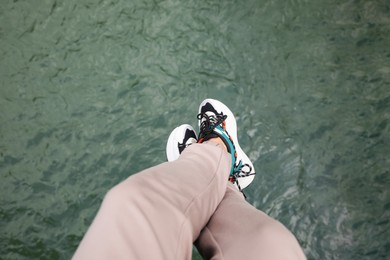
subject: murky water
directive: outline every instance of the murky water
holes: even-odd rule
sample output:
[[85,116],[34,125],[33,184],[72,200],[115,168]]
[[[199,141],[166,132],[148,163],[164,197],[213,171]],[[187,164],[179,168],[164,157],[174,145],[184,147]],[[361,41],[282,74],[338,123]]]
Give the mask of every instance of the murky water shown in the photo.
[[0,17],[0,259],[69,259],[94,216],[106,191],[131,174],[165,160],[165,143],[170,132],[177,124],[188,123],[195,125],[198,104],[206,97],[217,98],[224,102],[235,112],[239,126],[240,144],[253,160],[258,176],[246,192],[251,203],[285,224],[297,236],[309,259],[387,259],[390,255],[390,74],[390,2],[385,0],[362,1],[252,0],[238,1],[118,0],[20,1],[0,0]]

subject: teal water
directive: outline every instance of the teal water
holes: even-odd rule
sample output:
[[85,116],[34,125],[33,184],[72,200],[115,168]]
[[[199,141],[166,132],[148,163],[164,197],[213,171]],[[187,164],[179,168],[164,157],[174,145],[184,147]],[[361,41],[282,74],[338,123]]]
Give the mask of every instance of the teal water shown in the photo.
[[[182,123],[196,124],[196,114],[199,103],[206,97],[219,98],[233,110],[238,120],[240,143],[252,160],[258,173],[254,183],[246,190],[250,203],[282,222],[296,235],[309,259],[388,259],[390,255],[390,30],[390,2],[385,0],[314,1],[300,0],[247,0],[241,1],[179,0],[99,0],[60,1],[52,0],[0,0],[0,259],[69,259],[92,220],[106,191],[133,173],[165,161],[165,144],[171,129]],[[195,251],[193,259],[200,259]]]

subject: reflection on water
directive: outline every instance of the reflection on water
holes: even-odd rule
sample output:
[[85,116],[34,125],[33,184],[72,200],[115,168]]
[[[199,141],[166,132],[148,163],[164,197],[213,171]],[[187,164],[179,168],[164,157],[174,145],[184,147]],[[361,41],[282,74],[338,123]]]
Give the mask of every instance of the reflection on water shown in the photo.
[[96,212],[106,191],[129,175],[165,160],[165,142],[172,128],[186,122],[195,125],[197,105],[206,97],[217,98],[228,104],[237,116],[241,144],[254,162],[258,175],[246,192],[251,203],[286,225],[296,235],[309,259],[385,259],[389,254],[390,207],[389,180],[390,57],[388,45],[390,38],[390,4],[386,1],[325,1],[313,3],[309,1],[144,1],[44,1],[4,1],[0,8],[0,109],[0,206],[1,225],[0,254],[6,259],[37,258],[66,259],[71,256]]

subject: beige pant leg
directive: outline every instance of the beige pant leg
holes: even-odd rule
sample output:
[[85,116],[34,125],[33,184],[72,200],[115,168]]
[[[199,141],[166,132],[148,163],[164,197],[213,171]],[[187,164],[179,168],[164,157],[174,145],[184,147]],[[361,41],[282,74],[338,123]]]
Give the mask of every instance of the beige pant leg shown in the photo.
[[192,249],[192,244],[208,221],[222,199],[226,191],[227,181],[231,165],[230,155],[223,149],[212,143],[192,145],[186,149],[177,161],[162,164],[133,175],[109,191],[104,200],[98,213],[74,255],[73,259],[119,259],[156,260],[161,259],[176,260],[191,259]]
[[221,260],[235,260],[239,259],[252,260],[295,260],[306,259],[295,237],[280,223],[257,209],[246,202],[242,195],[236,188],[229,184],[225,195],[219,206],[207,225],[202,231],[196,243],[198,250],[205,259]]

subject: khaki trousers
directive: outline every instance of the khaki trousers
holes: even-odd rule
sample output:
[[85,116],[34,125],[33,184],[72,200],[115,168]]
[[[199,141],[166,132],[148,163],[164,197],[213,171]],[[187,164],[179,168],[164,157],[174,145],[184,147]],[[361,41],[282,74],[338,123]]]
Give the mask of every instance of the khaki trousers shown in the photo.
[[284,259],[306,259],[294,236],[281,224],[247,203],[240,192],[227,180],[231,165],[230,155],[217,144],[209,142],[202,144],[193,144],[184,151],[178,160],[161,164],[131,176],[108,192],[97,215],[80,244],[72,259],[103,259],[178,260],[191,259],[193,242],[205,259]]

